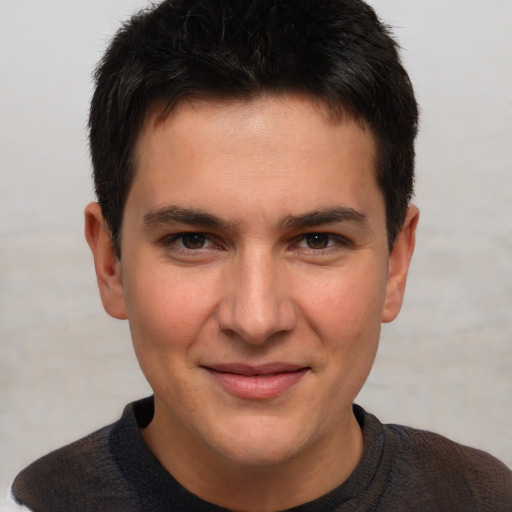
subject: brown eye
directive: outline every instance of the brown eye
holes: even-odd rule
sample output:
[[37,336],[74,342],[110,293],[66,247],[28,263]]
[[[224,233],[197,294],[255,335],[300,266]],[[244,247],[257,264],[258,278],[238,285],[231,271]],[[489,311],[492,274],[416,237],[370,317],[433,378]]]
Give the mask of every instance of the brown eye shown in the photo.
[[188,249],[200,249],[204,247],[206,240],[205,235],[198,233],[189,233],[181,235],[181,237],[183,246]]
[[306,235],[305,240],[308,248],[313,249],[322,249],[327,248],[330,244],[329,245],[330,240],[330,236],[328,234],[316,233]]

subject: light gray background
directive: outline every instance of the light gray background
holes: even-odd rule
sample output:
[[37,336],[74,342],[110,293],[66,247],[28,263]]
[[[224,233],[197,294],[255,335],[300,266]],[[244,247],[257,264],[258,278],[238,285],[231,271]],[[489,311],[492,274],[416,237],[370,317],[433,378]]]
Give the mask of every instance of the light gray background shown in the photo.
[[[380,355],[358,402],[387,422],[403,423],[438,431],[461,442],[489,450],[512,467],[512,54],[512,1],[506,0],[372,0],[385,21],[394,26],[422,108],[422,127],[418,142],[416,202],[422,210],[416,253],[410,276],[407,299],[398,321],[383,330]],[[0,492],[3,497],[15,473],[36,457],[118,418],[124,403],[150,393],[132,353],[127,324],[111,319],[103,312],[97,293],[91,257],[82,236],[83,206],[93,199],[85,129],[91,87],[90,72],[120,20],[147,2],[140,0],[0,0]]]

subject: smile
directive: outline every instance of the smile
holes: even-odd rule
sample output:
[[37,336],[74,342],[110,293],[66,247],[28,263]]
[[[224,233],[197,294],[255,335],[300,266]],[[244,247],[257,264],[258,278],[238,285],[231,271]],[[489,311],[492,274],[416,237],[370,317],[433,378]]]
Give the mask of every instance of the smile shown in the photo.
[[309,372],[310,368],[282,363],[274,363],[258,366],[253,366],[236,363],[204,366],[203,367],[220,386],[227,393],[238,398],[249,400],[261,400],[274,398],[282,394],[297,383]]

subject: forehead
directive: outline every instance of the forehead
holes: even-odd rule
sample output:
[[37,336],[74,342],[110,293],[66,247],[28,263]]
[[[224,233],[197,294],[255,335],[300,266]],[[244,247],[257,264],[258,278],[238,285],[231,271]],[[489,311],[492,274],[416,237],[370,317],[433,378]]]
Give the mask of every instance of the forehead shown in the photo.
[[323,104],[299,95],[262,96],[248,100],[207,100],[183,102],[167,116],[161,116],[161,106],[156,105],[150,112],[136,145],[136,173],[129,197],[135,195],[146,202],[147,207],[159,207],[171,202],[180,201],[188,206],[219,207],[219,198],[226,202],[240,200],[255,211],[272,204],[281,206],[288,213],[297,208],[315,209],[322,203],[355,203],[370,190],[374,193],[367,196],[382,202],[375,178],[375,148],[374,137],[364,124],[347,115],[342,115],[335,119]]
[[[367,137],[372,145],[372,153],[375,157],[375,136],[365,119],[354,113],[351,109],[340,106],[330,108],[323,99],[303,94],[287,92],[281,94],[263,93],[250,96],[224,98],[206,95],[202,97],[186,98],[175,104],[169,104],[164,101],[156,101],[148,109],[138,137],[136,141],[134,154],[137,164],[143,164],[144,151],[148,139],[158,132],[170,128],[176,137],[184,134],[186,138],[203,135],[210,136],[204,131],[198,132],[198,127],[211,128],[215,132],[222,128],[218,136],[226,135],[226,143],[235,135],[240,138],[245,136],[255,140],[266,132],[275,140],[273,135],[277,132],[284,136],[278,143],[288,142],[292,146],[304,132],[311,139],[317,134],[316,139],[336,136],[335,128],[345,124],[357,125]],[[298,122],[292,127],[293,122]]]

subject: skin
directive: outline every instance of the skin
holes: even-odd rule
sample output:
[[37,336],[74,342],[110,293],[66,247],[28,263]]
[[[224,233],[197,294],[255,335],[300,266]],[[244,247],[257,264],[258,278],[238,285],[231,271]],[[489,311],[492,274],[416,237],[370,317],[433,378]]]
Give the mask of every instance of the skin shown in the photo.
[[[242,101],[208,101],[185,103],[164,120],[151,113],[136,145],[137,171],[124,211],[120,262],[116,257],[99,206],[94,202],[86,208],[86,237],[93,253],[101,296],[106,312],[117,318],[128,318],[137,358],[155,394],[155,417],[142,434],[152,451],[179,482],[202,498],[230,509],[252,511],[281,510],[315,499],[345,481],[362,455],[362,433],[352,413],[352,403],[371,370],[378,344],[381,322],[391,322],[400,311],[419,211],[412,206],[390,254],[387,246],[384,201],[375,179],[373,135],[360,123],[347,119],[333,123],[319,104],[301,96],[285,95]],[[300,369],[284,388],[274,385],[279,376],[251,377],[235,375],[235,388],[225,386],[226,372],[211,371],[219,365],[236,363],[251,368],[280,368],[285,363]],[[289,382],[290,373],[282,372],[283,382]]]

